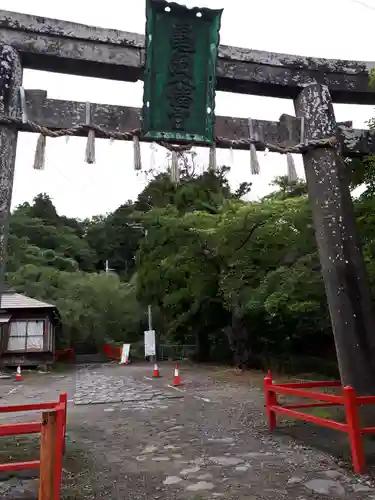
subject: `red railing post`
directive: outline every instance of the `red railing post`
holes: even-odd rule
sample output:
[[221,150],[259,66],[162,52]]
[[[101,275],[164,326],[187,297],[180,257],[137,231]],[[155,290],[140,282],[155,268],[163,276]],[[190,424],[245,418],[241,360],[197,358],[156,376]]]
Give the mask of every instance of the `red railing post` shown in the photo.
[[63,434],[64,438],[63,445],[63,453],[65,454],[66,443],[66,439],[67,419],[67,393],[65,392],[60,394],[59,401],[61,403],[64,405],[64,425]]
[[6,472],[11,471],[34,469],[40,468],[40,481],[39,500],[60,500],[60,494],[62,478],[62,462],[65,445],[65,440],[67,424],[67,393],[62,393],[59,397],[59,402],[54,402],[22,405],[4,406],[0,406],[0,413],[6,413],[41,410],[49,410],[49,412],[43,412],[43,419],[42,423],[36,422],[17,424],[0,425],[0,435],[11,435],[41,433],[41,452],[40,460],[36,460],[27,462],[15,462],[7,464],[0,464],[0,471]]
[[267,375],[264,379],[264,389],[266,405],[266,413],[268,422],[269,432],[273,432],[276,427],[276,413],[272,410],[272,406],[277,405],[277,397],[274,391],[272,391],[272,387],[273,383],[272,376],[269,370]]
[[346,418],[348,429],[348,434],[352,457],[354,472],[360,474],[365,472],[366,464],[361,429],[360,419],[356,397],[356,393],[352,387],[348,386],[343,389]]
[[53,476],[53,500],[60,500],[60,496],[62,479],[62,464],[64,445],[64,429],[65,409],[63,404],[56,405],[56,431],[55,452],[55,456]]
[[56,411],[51,411],[42,413],[42,426],[40,452],[40,478],[38,500],[55,500],[54,479],[56,454],[55,451],[55,445],[57,434],[57,415]]

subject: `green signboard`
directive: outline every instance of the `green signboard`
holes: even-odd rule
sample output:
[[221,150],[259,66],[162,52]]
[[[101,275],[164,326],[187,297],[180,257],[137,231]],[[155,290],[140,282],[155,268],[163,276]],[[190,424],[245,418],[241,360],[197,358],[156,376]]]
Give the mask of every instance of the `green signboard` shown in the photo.
[[219,34],[222,10],[212,10],[204,8],[190,8],[161,0],[146,0],[146,65],[144,83],[143,122],[143,135],[158,140],[168,141],[212,143],[214,130],[215,87],[216,83],[216,68],[219,40]]

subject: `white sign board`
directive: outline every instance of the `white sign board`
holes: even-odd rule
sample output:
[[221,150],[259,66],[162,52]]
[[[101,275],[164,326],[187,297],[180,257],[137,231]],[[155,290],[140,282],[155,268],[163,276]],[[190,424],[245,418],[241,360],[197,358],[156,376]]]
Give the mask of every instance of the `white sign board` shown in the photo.
[[145,357],[150,356],[155,356],[156,354],[155,332],[154,330],[144,331],[144,339],[145,353]]
[[121,359],[119,363],[120,364],[124,364],[129,360],[130,348],[130,344],[123,344],[122,348],[122,352]]

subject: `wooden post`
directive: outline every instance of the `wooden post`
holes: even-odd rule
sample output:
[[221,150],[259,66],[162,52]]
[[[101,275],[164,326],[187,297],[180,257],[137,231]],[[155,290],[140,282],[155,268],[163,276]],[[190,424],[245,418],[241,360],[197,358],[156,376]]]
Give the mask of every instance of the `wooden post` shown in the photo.
[[64,408],[63,430],[63,441],[64,439],[63,446],[63,454],[65,454],[66,446],[66,439],[67,419],[67,393],[65,392],[60,394],[59,401],[63,406]]
[[56,407],[56,437],[54,450],[55,454],[55,459],[53,476],[54,486],[54,500],[60,500],[62,477],[62,473],[64,446],[64,438],[65,406],[63,403],[59,403]]
[[[308,189],[321,265],[332,325],[342,383],[353,387],[358,395],[375,394],[375,318],[366,271],[357,232],[354,210],[349,189],[346,168],[337,149],[329,147],[309,150],[303,157]],[[327,87],[319,84],[305,86],[295,101],[296,116],[303,118],[304,140],[327,138],[335,135],[337,129],[331,97]]]
[[[16,127],[9,125],[0,125],[0,297],[4,290],[5,266],[7,255],[7,246],[9,222],[13,183],[18,133]],[[22,81],[22,68],[19,56],[16,50],[9,46],[5,45],[0,45],[0,114],[7,116],[16,117],[19,109],[19,91]]]
[[264,379],[264,389],[266,405],[266,412],[268,424],[269,431],[272,432],[275,430],[277,422],[276,413],[272,410],[272,406],[277,405],[277,398],[276,393],[272,391],[272,387],[273,383],[272,376],[269,370],[267,375]]
[[366,468],[366,462],[362,437],[360,419],[356,397],[356,393],[352,387],[346,386],[343,391],[346,420],[348,427],[348,434],[353,464],[354,472],[360,474],[364,473]]
[[40,453],[40,479],[38,500],[54,500],[54,486],[55,482],[54,479],[56,455],[56,434],[57,422],[56,411],[51,411],[42,413],[42,427]]

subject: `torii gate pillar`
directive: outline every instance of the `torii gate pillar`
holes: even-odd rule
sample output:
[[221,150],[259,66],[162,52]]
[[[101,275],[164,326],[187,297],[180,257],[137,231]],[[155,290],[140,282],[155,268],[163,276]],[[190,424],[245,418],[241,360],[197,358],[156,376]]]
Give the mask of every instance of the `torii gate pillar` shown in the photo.
[[[366,270],[357,231],[354,209],[350,193],[346,167],[338,150],[334,148],[318,148],[309,151],[303,155],[304,164],[319,254],[334,336],[340,373],[343,385],[351,385],[360,395],[375,394],[375,317]],[[313,84],[304,88],[295,101],[296,116],[304,119],[304,139],[309,140],[333,137],[336,133],[337,128],[331,96],[327,87],[319,84]]]
[[[9,223],[13,184],[18,131],[16,127],[11,125],[0,125],[0,297],[4,290],[5,268],[7,256],[7,247]],[[22,83],[22,68],[20,59],[16,50],[9,46],[5,45],[0,45],[0,114],[7,116],[16,117],[19,109],[19,89]]]

